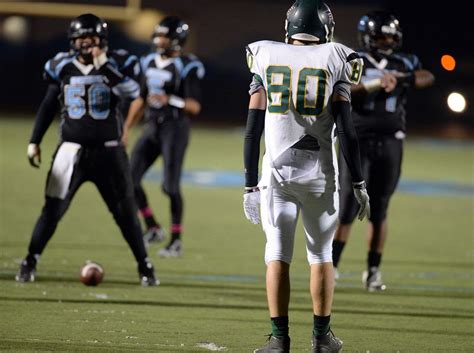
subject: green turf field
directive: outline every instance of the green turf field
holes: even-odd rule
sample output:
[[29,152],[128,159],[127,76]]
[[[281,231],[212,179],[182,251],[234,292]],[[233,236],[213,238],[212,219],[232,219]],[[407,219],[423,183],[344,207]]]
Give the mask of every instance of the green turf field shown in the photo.
[[[264,335],[270,332],[264,285],[264,236],[259,226],[252,226],[243,216],[241,188],[184,187],[185,208],[184,257],[177,259],[160,259],[156,257],[157,245],[149,249],[162,284],[155,288],[140,288],[133,258],[94,186],[87,184],[82,187],[46,250],[38,267],[37,283],[17,285],[13,278],[28,245],[32,228],[42,205],[45,179],[56,140],[57,126],[51,127],[42,145],[43,164],[40,170],[30,168],[26,158],[26,148],[33,120],[0,119],[0,351],[204,352],[209,351],[251,352],[266,341]],[[409,140],[406,146],[403,179],[450,182],[471,186],[470,192],[460,196],[421,195],[399,192],[393,199],[390,212],[389,236],[382,269],[388,289],[385,293],[367,294],[361,287],[360,276],[365,264],[365,224],[358,224],[344,253],[340,268],[342,278],[336,290],[332,324],[334,330],[344,341],[344,352],[474,352],[474,295],[473,172],[474,161],[472,144],[432,145]],[[214,130],[194,127],[185,169],[240,171],[242,167],[242,131],[237,129]],[[292,270],[292,294],[290,310],[290,330],[293,352],[310,352],[312,317],[304,243],[300,228]],[[89,259],[101,263],[106,270],[105,281],[97,287],[86,287],[78,281],[78,269]],[[159,183],[146,182],[152,205],[168,229],[169,223],[168,200],[161,194]]]

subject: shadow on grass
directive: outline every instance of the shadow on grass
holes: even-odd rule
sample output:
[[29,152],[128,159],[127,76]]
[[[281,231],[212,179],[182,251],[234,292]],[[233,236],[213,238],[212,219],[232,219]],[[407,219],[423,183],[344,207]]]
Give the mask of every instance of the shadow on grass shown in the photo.
[[[198,289],[222,290],[251,291],[258,291],[265,292],[265,286],[257,285],[235,283],[210,282],[190,281],[189,279],[178,282],[174,280],[164,280],[160,278],[161,282],[160,286],[157,288]],[[36,278],[34,284],[41,284],[45,285],[53,283],[66,283],[82,285],[79,281],[78,277],[63,276],[41,275]],[[123,286],[140,287],[139,281],[134,281],[126,279],[114,278],[108,278],[98,287],[92,287],[90,288],[112,289],[116,286],[118,287]],[[0,273],[0,281],[4,281],[14,283],[15,274],[13,273]],[[24,283],[25,287],[33,284],[31,283]]]
[[[408,259],[404,258],[403,260],[398,260],[394,259],[384,260],[384,266],[386,269],[390,266],[393,266],[397,268],[429,268],[431,272],[435,269],[440,268],[461,269],[471,271],[472,263],[468,262],[448,262],[424,260],[420,260]],[[363,261],[357,258],[347,258],[343,260],[346,263],[359,266],[362,265],[366,265]]]
[[0,301],[23,302],[54,303],[90,304],[99,304],[126,305],[149,306],[171,307],[182,308],[220,309],[253,310],[262,310],[267,311],[266,303],[261,305],[230,305],[228,304],[224,305],[204,303],[174,302],[170,302],[135,300],[86,300],[80,299],[42,298],[38,297],[34,298],[30,298],[10,297],[0,296]]
[[[187,302],[166,302],[150,300],[110,300],[104,299],[96,300],[70,299],[35,297],[26,298],[16,297],[0,296],[0,301],[21,302],[56,303],[91,304],[97,304],[101,305],[105,304],[120,305],[154,306],[184,308],[216,309],[235,310],[258,310],[267,311],[267,307],[266,303],[259,305],[246,305],[201,303],[197,302],[193,303]],[[474,319],[474,315],[470,315],[455,313],[444,314],[442,313],[436,313],[384,311],[344,309],[333,309],[333,313],[349,314],[367,316],[392,316],[409,317],[432,318],[461,319],[471,320]],[[310,308],[294,306],[289,310],[300,312],[308,312]]]
[[[374,296],[374,298],[390,297],[405,300],[410,297],[431,298],[471,299],[474,292],[472,288],[441,286],[432,287],[420,285],[406,288],[393,286],[390,289],[380,293],[367,293],[364,289],[357,285],[345,285],[343,284],[336,287],[335,295],[340,298],[346,295],[361,295]],[[167,277],[159,277],[161,281],[160,288],[194,289],[201,289],[237,291],[265,292],[264,284],[244,281],[240,282],[238,278],[233,280],[225,280],[226,276],[220,276],[224,278],[213,280],[208,280],[199,278],[193,279],[194,276],[184,275],[181,279],[177,276]],[[78,276],[71,276],[71,272],[65,273],[58,272],[54,275],[43,273],[36,278],[35,284],[62,283],[79,284]],[[120,277],[116,273],[114,277],[107,277],[100,287],[105,289],[114,288],[109,286],[131,286],[136,287],[140,285],[138,280],[130,280],[130,275],[128,272],[126,276]],[[309,292],[309,287],[294,286],[291,291],[294,296],[303,295],[306,297]],[[15,272],[0,272],[0,280],[13,281],[15,276]],[[209,276],[212,277],[221,277],[219,276]]]

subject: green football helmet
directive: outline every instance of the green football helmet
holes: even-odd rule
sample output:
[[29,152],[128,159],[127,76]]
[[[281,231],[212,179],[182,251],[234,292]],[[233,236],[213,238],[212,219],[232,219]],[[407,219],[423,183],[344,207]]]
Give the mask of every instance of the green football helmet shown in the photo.
[[286,36],[286,43],[291,39],[314,42],[321,44],[332,41],[335,24],[332,13],[327,4],[316,0],[296,0],[287,12],[287,16],[285,24]]

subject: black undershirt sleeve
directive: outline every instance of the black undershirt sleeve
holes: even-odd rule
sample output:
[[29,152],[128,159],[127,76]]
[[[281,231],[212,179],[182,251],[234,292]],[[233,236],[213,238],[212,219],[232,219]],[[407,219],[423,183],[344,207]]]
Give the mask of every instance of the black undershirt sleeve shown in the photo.
[[347,101],[337,101],[332,103],[332,108],[337,130],[339,145],[352,177],[352,182],[355,183],[363,181],[362,174],[358,139],[352,120],[350,107],[350,103]]
[[260,141],[264,128],[265,114],[265,110],[257,109],[249,109],[246,127],[244,143],[244,156],[245,178],[245,187],[255,187],[258,183],[258,169],[260,153]]
[[140,87],[140,97],[144,99],[146,102],[146,99],[148,95],[148,91],[147,80],[145,74],[142,72],[139,79]]
[[60,93],[60,89],[57,84],[49,83],[46,94],[37,112],[33,131],[30,139],[30,143],[40,144],[42,140],[44,135],[51,124],[57,111],[59,107],[59,102],[58,97]]

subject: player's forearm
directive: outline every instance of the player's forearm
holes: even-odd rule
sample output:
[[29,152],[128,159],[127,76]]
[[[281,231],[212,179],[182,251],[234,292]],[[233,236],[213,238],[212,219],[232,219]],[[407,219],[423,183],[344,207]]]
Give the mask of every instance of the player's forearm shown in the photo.
[[415,81],[414,84],[415,88],[420,89],[428,87],[433,85],[435,80],[434,76],[430,71],[426,70],[418,70],[414,72],[415,77]]
[[192,98],[188,98],[184,99],[184,101],[185,104],[183,110],[187,113],[194,115],[198,115],[200,112],[202,107],[201,106],[201,105],[196,99]]
[[44,135],[51,124],[58,109],[59,105],[58,96],[60,92],[60,88],[54,84],[50,84],[47,89],[46,95],[41,103],[37,113],[33,130],[30,140],[30,144],[31,143],[39,145],[41,142]]
[[146,105],[142,97],[137,97],[130,105],[130,107],[128,111],[127,117],[125,121],[124,126],[125,129],[129,129],[135,125],[142,117],[144,113]]
[[350,103],[347,101],[339,100],[337,101],[333,101],[332,105],[337,131],[340,148],[342,152],[352,177],[352,182],[355,183],[363,181],[358,140],[357,135],[352,120],[350,108]]

